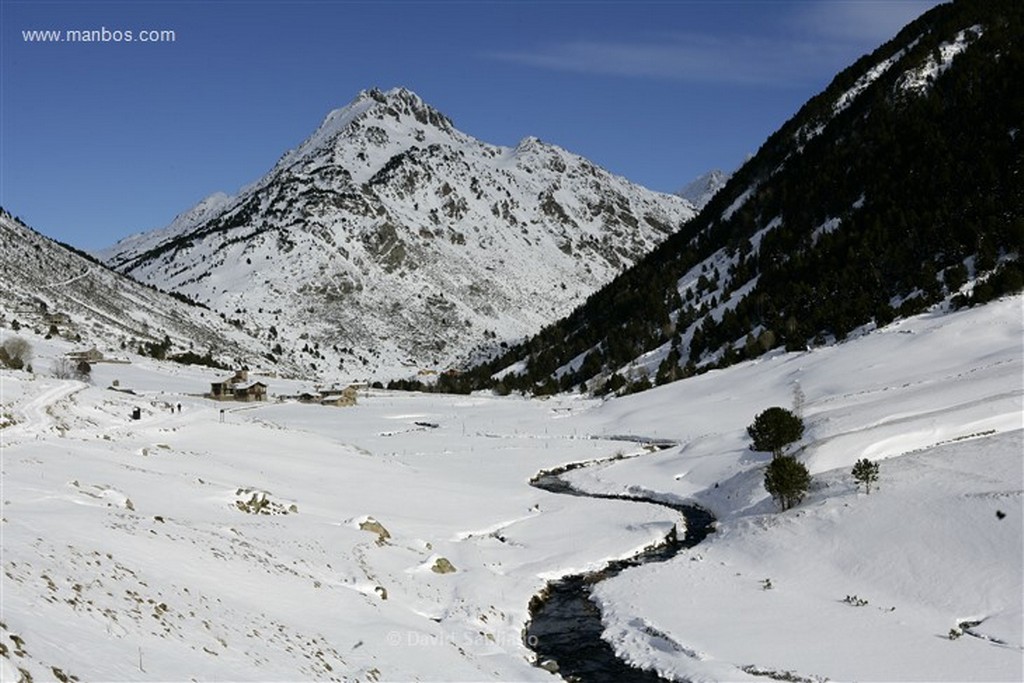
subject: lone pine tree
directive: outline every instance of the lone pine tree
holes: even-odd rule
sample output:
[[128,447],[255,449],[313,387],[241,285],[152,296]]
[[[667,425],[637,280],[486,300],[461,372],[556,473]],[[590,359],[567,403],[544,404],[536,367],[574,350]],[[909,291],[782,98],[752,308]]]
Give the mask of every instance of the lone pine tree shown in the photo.
[[866,493],[870,494],[871,487],[872,483],[877,482],[879,475],[879,463],[873,462],[866,458],[862,458],[856,462],[852,470],[852,475],[857,482],[864,485]]
[[782,453],[782,449],[787,445],[801,438],[804,431],[804,424],[800,417],[785,408],[775,406],[769,408],[757,415],[754,421],[746,430],[753,441],[751,448],[756,451],[770,451],[777,459]]
[[809,487],[810,481],[810,476],[806,467],[792,456],[780,456],[773,459],[766,469],[764,481],[765,488],[778,503],[783,511],[787,510],[801,502]]

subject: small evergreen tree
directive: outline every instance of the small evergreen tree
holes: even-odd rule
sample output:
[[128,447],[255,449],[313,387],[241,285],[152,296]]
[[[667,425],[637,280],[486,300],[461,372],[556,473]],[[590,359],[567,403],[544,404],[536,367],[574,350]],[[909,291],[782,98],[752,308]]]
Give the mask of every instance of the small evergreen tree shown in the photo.
[[856,462],[852,470],[852,475],[858,483],[864,485],[867,494],[870,494],[871,485],[879,479],[879,463],[873,462],[866,458],[862,458]]
[[75,369],[76,371],[76,378],[84,382],[91,382],[91,364],[87,361],[83,359],[78,362]]
[[751,449],[757,451],[771,451],[776,458],[780,457],[785,446],[801,438],[804,431],[803,421],[794,413],[778,406],[769,408],[757,415],[753,423],[746,430],[753,441]]
[[765,488],[778,503],[784,512],[802,501],[810,485],[810,476],[806,467],[792,456],[781,456],[773,459],[766,469],[764,481]]

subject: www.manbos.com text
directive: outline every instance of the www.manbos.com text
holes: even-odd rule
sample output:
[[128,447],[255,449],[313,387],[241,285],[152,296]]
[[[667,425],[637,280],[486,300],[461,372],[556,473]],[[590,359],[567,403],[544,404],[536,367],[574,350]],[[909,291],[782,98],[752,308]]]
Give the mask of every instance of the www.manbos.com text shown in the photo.
[[102,27],[94,29],[36,29],[22,30],[23,42],[52,43],[175,43],[177,36],[176,31],[169,29],[113,29]]

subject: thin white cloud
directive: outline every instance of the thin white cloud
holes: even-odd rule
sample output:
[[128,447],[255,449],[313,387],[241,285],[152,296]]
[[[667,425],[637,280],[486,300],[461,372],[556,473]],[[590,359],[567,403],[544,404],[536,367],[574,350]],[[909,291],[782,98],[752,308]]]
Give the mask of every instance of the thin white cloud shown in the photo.
[[580,40],[550,43],[532,48],[490,53],[487,58],[547,69],[589,74],[661,79],[700,83],[727,83],[737,85],[793,86],[819,80],[846,66],[859,55],[869,52],[892,37],[907,23],[938,3],[934,0],[834,0],[827,2],[799,3],[784,15],[780,13],[764,35],[679,33],[627,40]]
[[575,41],[545,45],[529,51],[493,53],[489,56],[500,60],[549,69],[592,74],[665,79],[695,82],[711,82],[747,85],[791,85],[806,81],[808,63],[838,58],[839,53],[834,47],[824,43],[775,41],[749,36],[715,36],[696,34],[678,34],[647,41]]

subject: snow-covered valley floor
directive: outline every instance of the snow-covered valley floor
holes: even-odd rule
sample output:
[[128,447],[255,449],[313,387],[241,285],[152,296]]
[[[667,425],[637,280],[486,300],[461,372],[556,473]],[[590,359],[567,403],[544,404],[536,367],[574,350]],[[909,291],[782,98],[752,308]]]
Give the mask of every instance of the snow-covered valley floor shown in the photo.
[[[613,401],[440,396],[369,391],[351,409],[284,403],[217,403],[198,396],[223,373],[132,357],[132,364],[96,364],[91,385],[45,377],[54,357],[72,347],[28,334],[40,375],[2,371],[2,597],[0,677],[92,680],[550,680],[521,641],[529,600],[550,579],[624,557],[662,538],[679,519],[654,505],[556,495],[527,485],[534,473],[566,463],[640,454],[566,474],[581,490],[642,493],[698,502],[720,518],[716,534],[666,563],[633,569],[596,587],[610,640],[624,657],[665,674],[695,680],[752,680],[769,671],[812,680],[1022,680],[1022,299],[1018,296],[976,310],[918,317],[835,347],[768,358]],[[815,477],[807,501],[780,514],[760,484],[768,454],[750,452],[745,428],[766,406],[791,406],[798,382],[807,431],[795,449]],[[880,487],[869,495],[857,491],[848,470],[862,457],[881,461]],[[671,439],[680,445],[652,454],[615,434]],[[268,377],[272,397],[309,387]],[[948,636],[964,622],[980,622],[956,640]]]

